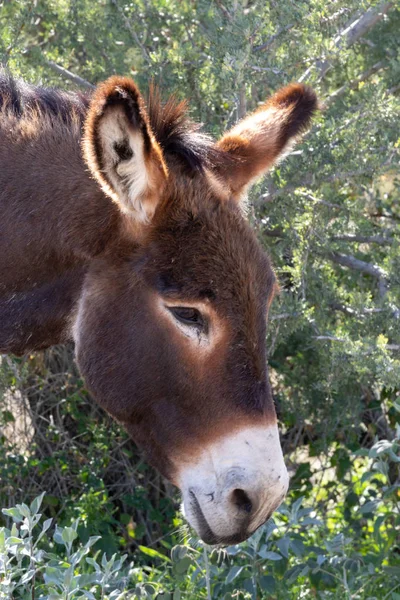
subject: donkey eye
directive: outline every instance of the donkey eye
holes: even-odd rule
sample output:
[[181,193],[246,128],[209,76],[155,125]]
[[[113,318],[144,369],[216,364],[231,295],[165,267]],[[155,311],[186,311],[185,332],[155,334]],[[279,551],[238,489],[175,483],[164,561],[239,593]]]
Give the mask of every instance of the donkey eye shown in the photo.
[[169,310],[177,320],[186,325],[193,326],[199,328],[203,328],[205,324],[203,318],[201,314],[197,309],[188,307],[168,307]]

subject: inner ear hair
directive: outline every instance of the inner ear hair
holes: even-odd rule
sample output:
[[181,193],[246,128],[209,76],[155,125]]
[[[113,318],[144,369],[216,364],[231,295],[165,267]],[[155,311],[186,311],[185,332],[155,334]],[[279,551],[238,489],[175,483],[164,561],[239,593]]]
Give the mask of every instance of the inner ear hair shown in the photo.
[[123,161],[131,159],[133,156],[133,151],[129,144],[129,141],[127,137],[124,137],[123,139],[114,143],[114,149],[117,155],[118,155],[119,161]]

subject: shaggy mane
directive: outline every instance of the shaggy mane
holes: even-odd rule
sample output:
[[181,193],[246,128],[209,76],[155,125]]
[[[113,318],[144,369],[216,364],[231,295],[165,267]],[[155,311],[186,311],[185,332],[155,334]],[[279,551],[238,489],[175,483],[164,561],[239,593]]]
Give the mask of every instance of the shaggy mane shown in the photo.
[[[206,168],[227,160],[226,154],[217,149],[214,141],[211,137],[200,131],[201,126],[193,121],[188,116],[188,106],[186,101],[178,101],[175,97],[171,97],[166,103],[162,104],[159,88],[151,86],[147,104],[148,113],[152,130],[166,157],[175,157],[187,168],[191,171],[202,171]],[[17,119],[29,119],[30,115],[42,115],[58,119],[66,125],[70,125],[76,119],[83,124],[91,100],[91,92],[68,92],[58,89],[32,85],[15,78],[5,70],[0,70],[0,113],[12,114]]]

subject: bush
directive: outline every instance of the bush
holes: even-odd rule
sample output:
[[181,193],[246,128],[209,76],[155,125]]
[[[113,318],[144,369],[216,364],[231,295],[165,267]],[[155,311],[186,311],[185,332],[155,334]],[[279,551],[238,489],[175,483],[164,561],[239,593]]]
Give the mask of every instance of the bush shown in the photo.
[[[92,535],[83,543],[78,519],[67,527],[53,526],[53,518],[44,520],[40,511],[45,494],[36,498],[29,507],[25,504],[1,511],[13,524],[11,528],[1,527],[0,532],[0,598],[16,600],[30,598],[48,600],[81,598],[112,600],[131,598],[190,598],[238,599],[268,597],[282,600],[312,597],[323,599],[398,600],[396,590],[400,588],[400,515],[399,511],[400,485],[391,483],[390,469],[400,463],[400,418],[395,439],[378,441],[369,451],[357,450],[351,457],[353,467],[340,484],[332,472],[330,480],[315,482],[316,496],[302,496],[281,507],[274,519],[270,519],[247,543],[223,549],[210,549],[186,537],[184,543],[173,547],[169,557],[154,548],[139,546],[140,552],[152,566],[126,564],[127,554],[120,556],[94,549],[100,537]],[[332,480],[335,484],[335,497],[332,496]]]
[[[44,553],[34,580],[22,582],[32,559],[22,553],[24,542],[1,548],[19,585],[12,593],[17,599],[47,594],[43,577],[50,562],[64,576],[69,567],[67,548],[54,542],[55,526],[61,531],[77,526],[73,552],[82,552],[92,536],[99,537],[76,566],[73,577],[96,576],[96,566],[85,561],[99,557],[126,554],[130,557],[120,566],[125,582],[110,579],[109,586],[134,594],[156,594],[164,598],[231,598],[399,600],[399,487],[398,434],[400,387],[400,288],[399,83],[398,36],[400,16],[394,4],[351,0],[278,2],[186,0],[40,0],[33,2],[0,0],[3,26],[0,30],[0,61],[29,81],[72,88],[71,73],[95,83],[114,73],[133,75],[144,92],[153,76],[165,96],[172,92],[189,98],[193,114],[216,136],[282,85],[299,79],[314,86],[326,106],[302,144],[251,192],[249,218],[273,261],[282,289],[272,306],[267,339],[271,382],[279,416],[284,452],[292,473],[291,492],[286,505],[253,539],[241,547],[209,551],[189,538],[179,514],[176,492],[153,470],[144,464],[132,441],[89,398],[73,362],[71,348],[58,348],[24,357],[2,359],[0,370],[0,506],[29,504],[45,488],[41,517],[54,522],[35,547]],[[22,521],[12,535],[9,521],[3,535],[22,539]],[[42,519],[32,531],[36,544],[42,528]],[[358,26],[367,22],[372,25],[357,36]],[[94,583],[94,595],[101,596],[100,586]],[[82,594],[91,590],[81,579]]]

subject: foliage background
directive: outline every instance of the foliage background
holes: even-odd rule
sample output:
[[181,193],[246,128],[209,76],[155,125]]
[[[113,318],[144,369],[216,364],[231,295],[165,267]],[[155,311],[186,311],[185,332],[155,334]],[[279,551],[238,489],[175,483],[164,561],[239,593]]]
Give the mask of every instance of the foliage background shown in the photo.
[[[398,37],[400,18],[398,2],[301,0],[284,2],[247,0],[205,1],[175,0],[0,0],[0,61],[14,73],[30,81],[72,89],[87,89],[113,73],[132,75],[144,92],[153,78],[166,98],[170,93],[189,98],[193,117],[205,123],[205,129],[216,136],[281,86],[295,80],[313,84],[325,106],[304,142],[252,191],[250,218],[273,261],[283,289],[272,307],[267,343],[273,389],[281,424],[282,443],[293,476],[287,508],[276,517],[277,531],[263,530],[263,539],[229,550],[231,557],[213,554],[211,565],[183,527],[174,490],[141,460],[136,448],[87,396],[73,362],[72,348],[59,348],[23,358],[3,357],[0,378],[2,441],[0,448],[0,505],[30,502],[42,489],[48,492],[41,507],[63,527],[79,517],[78,535],[84,544],[90,535],[101,535],[94,548],[109,555],[122,549],[143,569],[141,577],[158,577],[162,589],[192,597],[219,597],[306,598],[399,598],[400,576],[398,433],[400,393],[400,294],[399,81],[400,69]],[[173,568],[150,550],[166,555],[179,541],[186,545],[188,555],[176,554]],[[309,513],[292,515],[301,497]],[[190,555],[189,559],[177,574],[176,564]]]

